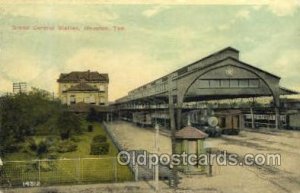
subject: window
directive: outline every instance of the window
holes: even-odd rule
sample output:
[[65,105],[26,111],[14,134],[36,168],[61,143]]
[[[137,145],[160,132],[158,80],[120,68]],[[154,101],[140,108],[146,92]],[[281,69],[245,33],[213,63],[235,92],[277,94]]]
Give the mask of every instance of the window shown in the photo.
[[105,92],[105,88],[104,85],[100,85],[99,89],[101,93],[102,92]]
[[100,105],[105,105],[105,101],[104,97],[100,97]]
[[249,82],[249,87],[254,88],[258,88],[259,86],[259,80],[255,79],[250,79]]
[[91,95],[89,98],[89,103],[92,104],[96,104],[96,101],[95,96]]
[[224,88],[229,88],[229,87],[230,83],[229,85],[229,80],[221,80],[221,87]]
[[209,88],[209,80],[200,80],[199,83],[199,87],[202,88]]
[[198,83],[200,89],[207,88],[258,88],[259,86],[259,79],[200,79],[199,78]]
[[89,97],[85,97],[84,99],[84,103],[89,103],[90,102],[90,98]]
[[75,95],[71,95],[70,98],[70,104],[76,104],[76,96]]
[[68,88],[68,86],[66,85],[64,85],[62,91],[66,91]]
[[236,80],[232,79],[231,81],[230,79],[230,87],[233,88],[239,87],[238,86],[238,80]]
[[220,87],[220,80],[210,80],[210,87],[212,88],[216,88]]
[[239,87],[249,87],[249,80],[247,79],[243,80],[239,80]]

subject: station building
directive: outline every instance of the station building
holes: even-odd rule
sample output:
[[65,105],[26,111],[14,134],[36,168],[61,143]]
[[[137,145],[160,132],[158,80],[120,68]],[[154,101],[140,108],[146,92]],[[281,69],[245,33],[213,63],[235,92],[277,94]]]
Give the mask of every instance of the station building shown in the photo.
[[81,103],[86,104],[105,106],[109,105],[108,104],[108,90],[109,78],[108,74],[100,73],[96,71],[86,71],[75,71],[68,73],[61,73],[57,81],[58,83],[58,95],[60,99],[63,104],[72,105]]

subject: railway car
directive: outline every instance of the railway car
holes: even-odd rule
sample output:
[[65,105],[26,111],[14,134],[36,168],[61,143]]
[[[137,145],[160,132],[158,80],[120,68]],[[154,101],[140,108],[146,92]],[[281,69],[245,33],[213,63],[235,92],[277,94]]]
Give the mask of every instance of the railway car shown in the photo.
[[[275,128],[276,126],[276,121],[275,114],[276,113],[272,112],[256,111],[258,112],[254,112],[253,116],[254,120],[254,124],[255,128],[262,128],[266,127],[269,128]],[[251,128],[252,126],[252,116],[250,113],[246,113],[244,116],[245,122],[245,126]],[[287,123],[287,117],[285,114],[281,114],[280,117],[280,124],[283,128],[287,128],[288,124]]]
[[218,118],[219,126],[221,129],[221,133],[223,134],[234,135],[238,135],[242,126],[241,121],[242,123],[243,117],[242,112],[239,110],[224,110],[222,111],[217,111],[215,112],[215,116]]
[[145,127],[150,126],[152,126],[153,125],[152,120],[151,113],[147,112],[135,112],[133,113],[132,114],[132,119],[133,123],[137,124],[137,125]]
[[299,130],[300,130],[300,112],[296,112],[298,113],[289,114],[288,117],[288,129]]

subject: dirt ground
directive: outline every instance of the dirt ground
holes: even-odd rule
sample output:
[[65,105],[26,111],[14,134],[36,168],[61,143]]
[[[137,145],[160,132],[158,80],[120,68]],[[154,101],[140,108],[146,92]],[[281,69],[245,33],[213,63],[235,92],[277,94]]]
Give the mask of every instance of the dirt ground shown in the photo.
[[[300,170],[298,166],[300,162],[300,131],[292,131],[282,130],[274,132],[273,130],[261,129],[257,132],[249,129],[240,132],[239,136],[230,136],[226,135],[219,138],[208,138],[206,142],[207,146],[214,147],[220,150],[226,150],[231,153],[235,153],[243,157],[247,153],[255,154],[260,153],[279,153],[281,156],[281,166],[227,166],[213,166],[213,177],[208,177],[205,175],[181,175],[183,178],[179,186],[182,189],[202,191],[206,191],[229,193],[249,193],[260,192],[280,193],[284,192],[289,193],[300,193]],[[110,127],[121,143],[128,149],[144,149],[154,153],[154,140],[155,134],[153,130],[149,129],[145,129],[137,127],[132,124],[123,122],[121,123],[115,123]],[[164,135],[160,135],[160,153],[171,153],[171,145],[170,138]]]
[[[257,154],[258,153],[279,153],[281,156],[281,166],[213,166],[213,176],[209,177],[205,175],[189,175],[179,174],[182,178],[179,188],[176,192],[189,193],[197,192],[202,193],[206,192],[209,193],[300,193],[300,170],[298,166],[300,162],[300,131],[274,131],[266,129],[262,129],[256,131],[245,129],[237,136],[223,136],[220,138],[209,138],[205,141],[207,146],[214,147],[220,150],[226,150],[231,153],[236,153],[242,157],[247,153]],[[129,150],[133,150],[142,149],[151,152],[155,152],[154,145],[154,139],[155,135],[154,130],[141,128],[137,127],[132,124],[124,122],[116,122],[111,125],[111,129],[115,136],[124,147]],[[62,193],[66,192],[79,193],[108,192],[112,193],[117,192],[154,192],[152,182],[131,182],[133,183],[109,184],[54,187],[57,191]],[[160,147],[160,153],[171,153],[171,141],[169,137],[165,135],[160,135],[159,145]],[[46,193],[46,189],[14,189],[16,190],[3,191],[6,193]],[[172,192],[164,182],[160,182],[160,192]]]

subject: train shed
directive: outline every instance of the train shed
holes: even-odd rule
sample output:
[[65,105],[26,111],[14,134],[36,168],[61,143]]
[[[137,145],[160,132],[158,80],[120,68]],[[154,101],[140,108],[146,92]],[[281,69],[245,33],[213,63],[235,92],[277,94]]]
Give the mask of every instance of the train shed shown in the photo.
[[174,114],[175,125],[178,130],[182,127],[182,118],[183,104],[187,102],[242,98],[268,97],[272,97],[274,102],[273,107],[275,114],[276,128],[280,128],[280,95],[299,94],[289,89],[280,86],[280,77],[257,67],[253,65],[240,60],[239,50],[231,47],[228,47],[219,51],[190,64],[147,84],[141,86],[129,92],[128,95],[116,100],[114,105],[119,113],[128,112],[140,111],[152,109],[159,109],[161,105],[165,105],[165,108],[171,109],[168,113],[171,118]]

